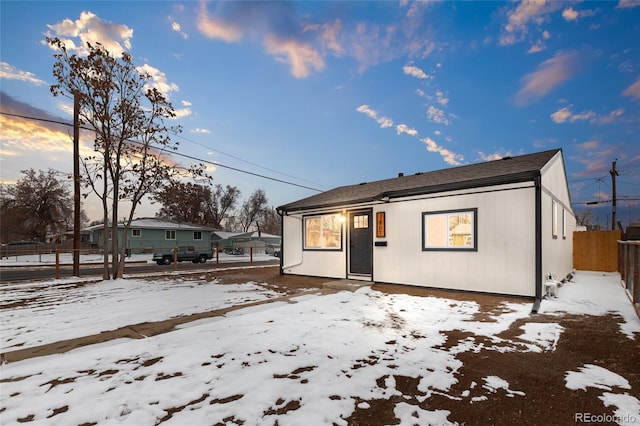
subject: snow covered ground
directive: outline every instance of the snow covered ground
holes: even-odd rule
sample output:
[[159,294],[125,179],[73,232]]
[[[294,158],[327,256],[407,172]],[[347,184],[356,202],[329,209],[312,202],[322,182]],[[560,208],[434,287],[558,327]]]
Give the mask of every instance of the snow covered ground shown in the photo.
[[[555,322],[535,322],[529,303],[505,303],[503,312],[492,314],[492,321],[474,319],[480,308],[476,302],[401,294],[386,294],[364,287],[353,293],[310,294],[293,298],[294,303],[274,302],[234,311],[224,316],[188,323],[171,332],[139,340],[120,339],[59,354],[5,364],[1,368],[0,418],[2,425],[28,421],[32,424],[166,425],[213,424],[343,425],[356,408],[368,409],[368,401],[402,395],[393,376],[421,377],[418,387],[423,402],[435,393],[471,403],[480,403],[499,388],[515,399],[527,397],[521,389],[513,389],[500,375],[490,375],[460,394],[451,392],[462,364],[457,355],[482,350],[553,352],[564,328]],[[79,286],[66,282],[42,283],[2,288],[2,302],[29,297],[29,292],[44,292],[56,301],[43,310],[31,305],[3,308],[2,335],[3,348],[19,342],[25,347],[55,340],[63,336],[89,334],[152,318],[165,318],[197,310],[227,306],[277,295],[253,282],[233,286],[202,282],[197,278],[162,277],[152,283],[129,279]],[[560,289],[560,298],[542,301],[543,313],[560,317],[562,313],[617,313],[624,319],[620,328],[631,340],[640,330],[640,322],[615,274],[580,272]],[[640,423],[640,404],[627,379],[601,367],[589,364],[566,374],[567,389],[595,388],[602,392],[603,406],[613,407],[620,424],[631,418]],[[395,405],[394,414],[404,424],[449,424],[449,410],[425,409],[404,401]],[[451,346],[444,345],[447,331],[465,331],[485,339],[464,339]],[[521,335],[512,340],[498,336],[516,321],[525,319]]]

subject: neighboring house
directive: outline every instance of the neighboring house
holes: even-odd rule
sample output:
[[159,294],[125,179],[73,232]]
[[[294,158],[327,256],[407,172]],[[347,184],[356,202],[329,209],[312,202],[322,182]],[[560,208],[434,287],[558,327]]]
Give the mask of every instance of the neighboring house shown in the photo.
[[[149,253],[171,249],[177,246],[193,246],[198,250],[211,250],[211,228],[190,224],[180,223],[160,218],[142,218],[133,220],[127,234],[126,247],[133,253]],[[103,225],[97,225],[86,229],[92,231],[92,242],[99,248],[103,248],[103,241],[102,237]],[[118,224],[119,238],[119,247],[122,247],[124,224]]]
[[256,253],[264,252],[265,246],[267,244],[275,244],[279,245],[282,241],[280,236],[263,233],[258,233],[257,231],[249,232],[238,232],[212,231],[212,245],[221,250],[248,249],[252,247]]
[[282,218],[283,239],[280,273],[360,280],[534,297],[536,311],[544,291],[543,287],[546,275],[552,273],[561,278],[572,272],[572,234],[576,227],[575,214],[572,210],[562,153],[560,149],[424,173],[336,188],[280,207],[278,211]]

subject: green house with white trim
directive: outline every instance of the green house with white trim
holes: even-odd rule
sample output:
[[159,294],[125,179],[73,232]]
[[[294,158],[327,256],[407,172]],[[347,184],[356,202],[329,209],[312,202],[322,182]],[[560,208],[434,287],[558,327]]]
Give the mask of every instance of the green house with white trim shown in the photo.
[[[198,225],[177,222],[161,218],[141,218],[133,220],[127,234],[126,247],[132,253],[150,253],[172,249],[177,246],[193,246],[198,250],[211,250],[211,236],[212,228]],[[91,240],[95,248],[103,249],[103,225],[97,225],[85,229],[91,232]],[[118,231],[119,248],[122,248],[124,224],[118,224]]]

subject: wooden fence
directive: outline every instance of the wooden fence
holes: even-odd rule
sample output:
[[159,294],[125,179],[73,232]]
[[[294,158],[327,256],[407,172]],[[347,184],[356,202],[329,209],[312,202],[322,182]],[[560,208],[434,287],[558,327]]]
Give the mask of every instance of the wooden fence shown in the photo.
[[640,316],[640,241],[619,241],[618,244],[619,249],[618,270],[621,274],[621,278],[634,305],[639,316]]
[[573,232],[573,267],[578,270],[613,272],[618,271],[618,242],[621,238],[621,232],[618,229],[609,231],[595,231]]

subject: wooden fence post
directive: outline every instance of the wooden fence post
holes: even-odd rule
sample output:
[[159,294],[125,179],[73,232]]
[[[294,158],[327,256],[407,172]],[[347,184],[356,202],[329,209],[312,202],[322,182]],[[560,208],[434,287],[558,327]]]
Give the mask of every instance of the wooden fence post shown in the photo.
[[636,245],[632,247],[634,252],[633,261],[633,303],[637,304],[640,303],[640,282],[638,282],[640,279],[640,271],[638,271],[640,263],[638,256],[640,256],[640,245]]
[[55,254],[55,278],[58,279],[60,278],[60,260],[59,249],[56,249]]
[[174,268],[174,272],[177,272],[178,268],[177,255],[177,247],[174,247],[173,250],[173,258]]

